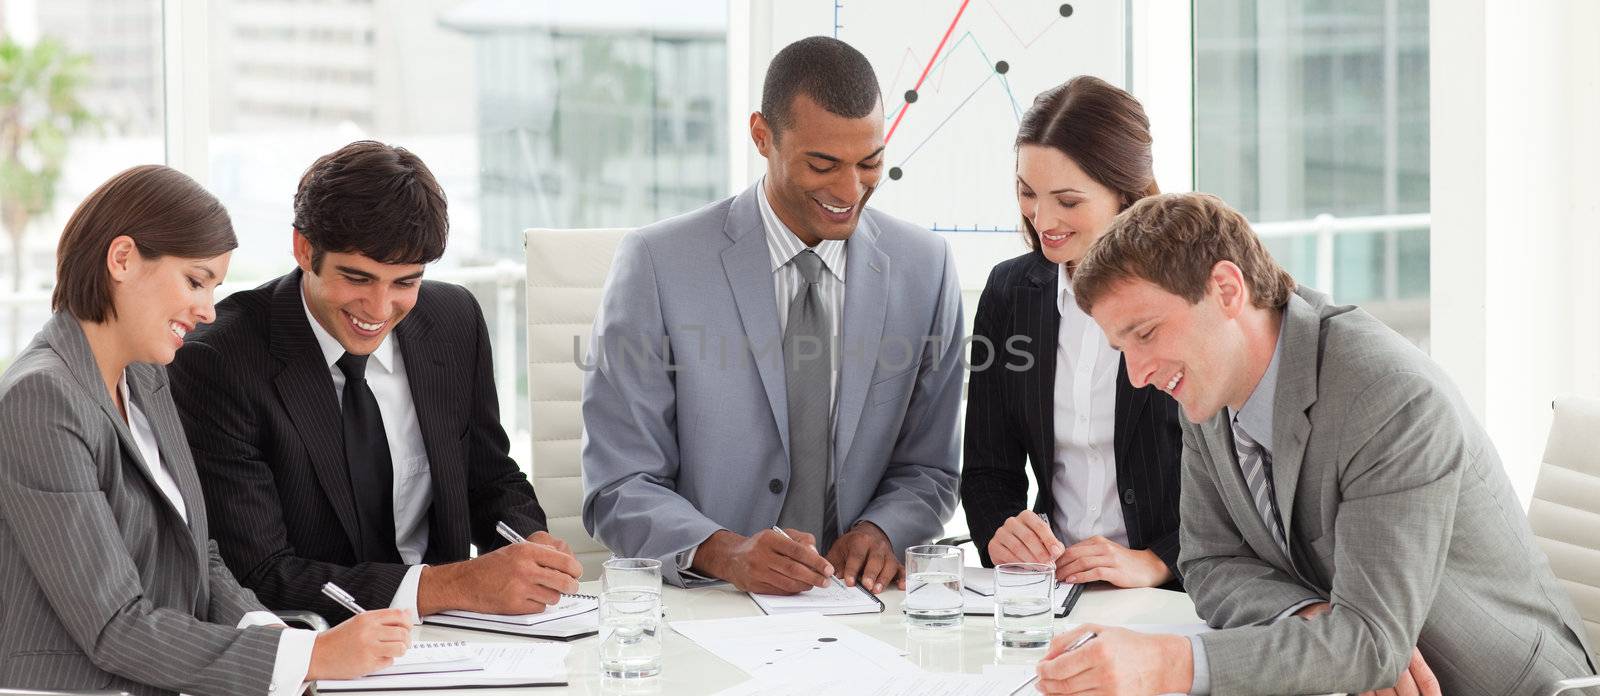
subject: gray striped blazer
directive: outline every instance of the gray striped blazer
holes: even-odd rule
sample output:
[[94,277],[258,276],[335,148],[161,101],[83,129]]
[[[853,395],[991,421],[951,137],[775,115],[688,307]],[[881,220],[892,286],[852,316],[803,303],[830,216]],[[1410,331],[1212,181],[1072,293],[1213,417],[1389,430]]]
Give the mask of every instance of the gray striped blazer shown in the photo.
[[130,397],[149,418],[163,461],[178,485],[189,515],[188,525],[157,488],[129,430],[109,396],[78,320],[63,313],[56,315],[0,378],[0,687],[121,690],[138,694],[254,694],[268,693],[281,629],[276,627],[234,628],[245,612],[263,609],[254,596],[235,582],[208,536],[206,512],[193,462],[170,394],[163,366],[132,364],[126,372]]

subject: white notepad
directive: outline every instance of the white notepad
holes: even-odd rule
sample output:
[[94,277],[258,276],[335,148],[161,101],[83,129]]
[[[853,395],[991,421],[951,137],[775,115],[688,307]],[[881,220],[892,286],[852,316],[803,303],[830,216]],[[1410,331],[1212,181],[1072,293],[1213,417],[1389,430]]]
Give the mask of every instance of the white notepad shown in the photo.
[[505,615],[489,614],[463,610],[446,610],[441,615],[526,626],[531,626],[598,610],[598,600],[592,595],[563,595],[558,603],[548,607],[542,612],[522,615]]
[[883,602],[859,585],[848,587],[835,577],[825,588],[813,588],[795,595],[779,595],[748,593],[764,613],[771,615],[797,613],[817,613],[825,615],[845,615],[883,612],[884,608]]
[[391,666],[368,676],[412,674],[469,671],[483,669],[483,663],[476,651],[470,648],[465,641],[458,642],[429,642],[413,643],[405,654],[395,659]]
[[465,644],[480,663],[478,670],[387,675],[374,675],[352,680],[324,680],[316,682],[318,692],[343,692],[442,689],[494,686],[562,686],[567,684],[566,659],[571,647],[564,644],[514,644],[510,643],[480,644]]

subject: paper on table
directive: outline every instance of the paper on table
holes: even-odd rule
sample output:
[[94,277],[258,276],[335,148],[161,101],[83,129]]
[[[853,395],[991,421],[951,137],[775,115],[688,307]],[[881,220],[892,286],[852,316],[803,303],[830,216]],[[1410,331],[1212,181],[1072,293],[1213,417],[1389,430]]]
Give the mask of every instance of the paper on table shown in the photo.
[[372,676],[351,680],[323,680],[315,683],[319,692],[426,689],[477,686],[560,685],[566,683],[566,660],[571,646],[564,644],[469,644],[483,664],[482,670],[458,672]]
[[484,621],[490,621],[528,626],[551,621],[591,611],[595,611],[599,608],[596,598],[584,595],[562,595],[560,601],[555,605],[547,607],[543,612],[520,615],[506,615],[488,614],[463,610],[446,610],[441,614]]
[[723,660],[752,675],[801,673],[806,672],[837,675],[916,671],[916,666],[904,659],[896,647],[814,613],[805,613],[671,622],[671,627],[677,632]]
[[[964,613],[968,615],[991,615],[995,614],[994,585],[994,570],[990,568],[965,567],[963,571],[963,585]],[[1070,602],[1074,584],[1058,581],[1054,590],[1057,601],[1056,616],[1061,617],[1067,614],[1061,609]]]
[[925,673],[916,674],[826,675],[816,674],[798,681],[791,678],[759,677],[717,693],[717,696],[867,696],[1011,696],[1020,690],[1031,674],[1007,673],[996,675]]
[[848,587],[836,577],[823,588],[812,588],[794,595],[780,595],[749,593],[751,597],[766,614],[813,612],[829,615],[842,615],[881,612],[885,606],[861,586]]
[[483,665],[476,650],[471,648],[464,642],[437,642],[415,643],[389,667],[378,671],[368,676],[380,676],[406,674],[471,671],[482,669]]

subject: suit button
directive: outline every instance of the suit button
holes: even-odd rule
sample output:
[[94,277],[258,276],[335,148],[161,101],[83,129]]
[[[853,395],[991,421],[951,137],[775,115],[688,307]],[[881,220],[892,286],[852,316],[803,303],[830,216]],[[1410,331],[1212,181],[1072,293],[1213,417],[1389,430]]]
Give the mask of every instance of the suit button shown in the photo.
[[1129,505],[1133,505],[1135,501],[1135,494],[1133,489],[1126,489],[1122,496],[1124,504]]
[[774,478],[769,481],[768,487],[772,494],[776,494],[781,493],[783,489],[783,483],[778,479]]

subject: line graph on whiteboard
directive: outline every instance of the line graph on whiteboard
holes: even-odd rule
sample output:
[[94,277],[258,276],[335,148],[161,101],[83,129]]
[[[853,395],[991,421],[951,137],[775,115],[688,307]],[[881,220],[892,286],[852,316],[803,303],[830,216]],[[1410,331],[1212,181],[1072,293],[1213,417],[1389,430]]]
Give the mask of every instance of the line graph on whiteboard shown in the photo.
[[1093,74],[1121,86],[1125,81],[1124,59],[1125,9],[1123,0],[1092,0],[1068,3],[1033,0],[834,0],[807,2],[773,1],[773,45],[779,47],[809,35],[833,35],[862,51],[876,68],[884,100],[887,173],[873,199],[872,206],[935,230],[949,232],[1013,232],[1019,220],[1014,185],[1014,138],[1020,118],[1037,94],[1079,74]]

